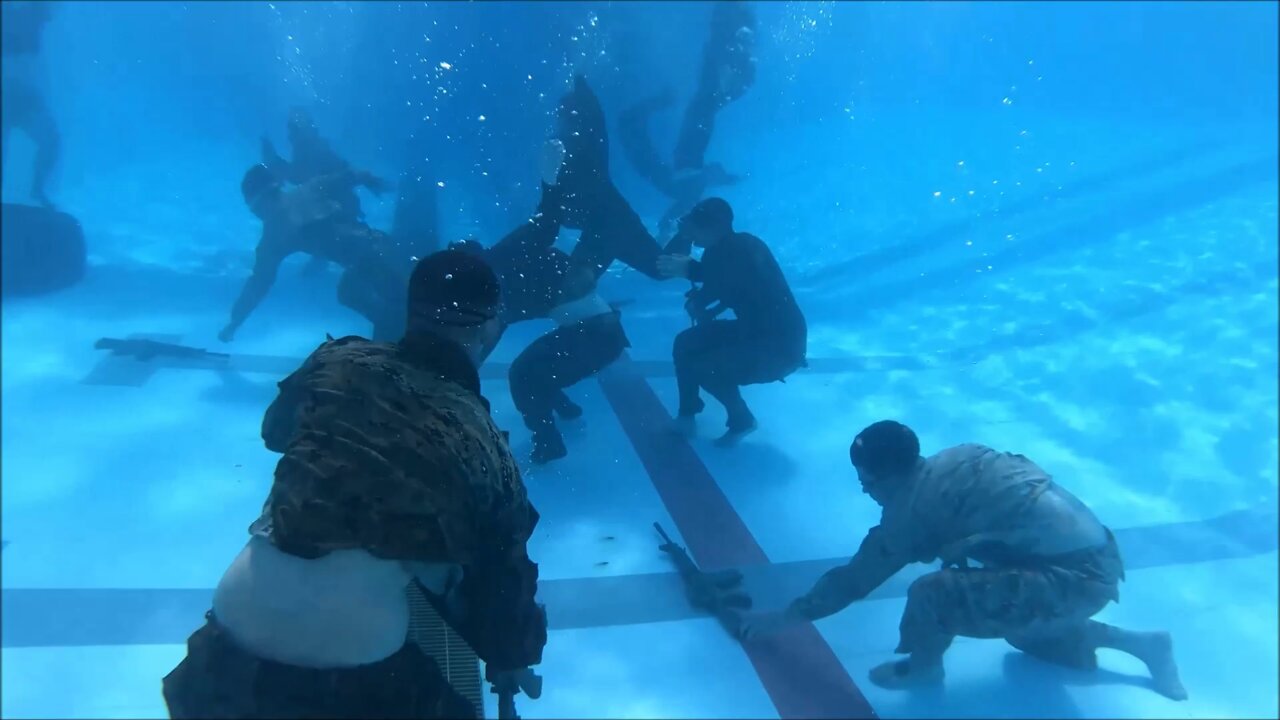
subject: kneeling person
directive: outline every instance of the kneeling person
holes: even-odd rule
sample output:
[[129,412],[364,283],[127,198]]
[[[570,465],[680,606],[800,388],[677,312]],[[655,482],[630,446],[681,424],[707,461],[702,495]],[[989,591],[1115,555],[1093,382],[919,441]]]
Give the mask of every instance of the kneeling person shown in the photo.
[[851,562],[826,573],[809,593],[794,601],[783,613],[750,617],[742,625],[747,638],[791,624],[828,617],[867,595],[910,563],[943,560],[943,569],[923,575],[911,584],[901,625],[898,652],[910,655],[906,660],[882,664],[871,671],[871,680],[882,687],[898,688],[942,682],[944,654],[956,636],[1005,639],[1016,648],[1044,660],[1086,670],[1097,669],[1097,648],[1114,648],[1142,660],[1150,670],[1156,690],[1175,700],[1186,699],[1167,632],[1134,632],[1095,621],[1090,618],[1119,597],[1118,585],[1124,578],[1123,564],[1113,535],[1083,503],[1027,458],[974,444],[961,445],[922,459],[915,432],[891,420],[871,424],[856,437],[849,452],[864,492],[884,508],[880,525],[870,530]]
[[490,419],[488,402],[481,395],[477,367],[496,328],[500,286],[492,270],[479,259],[454,250],[429,256],[416,265],[409,287],[408,326],[401,341],[379,344],[352,336],[323,343],[280,387],[280,394],[265,414],[262,432],[267,448],[282,454],[263,513],[250,529],[251,539],[220,580],[206,624],[189,639],[187,657],[164,679],[164,695],[173,718],[440,718],[475,717],[475,708],[448,683],[437,664],[409,639],[408,585],[418,583],[439,613],[485,662],[488,680],[506,685],[540,661],[546,638],[546,617],[535,601],[537,570],[525,547],[538,520],[503,434]]

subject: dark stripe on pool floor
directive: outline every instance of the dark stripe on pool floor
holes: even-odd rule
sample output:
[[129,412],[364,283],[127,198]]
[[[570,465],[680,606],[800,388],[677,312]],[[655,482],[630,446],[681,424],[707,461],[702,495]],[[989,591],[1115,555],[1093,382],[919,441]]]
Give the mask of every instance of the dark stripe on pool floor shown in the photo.
[[[0,592],[3,647],[68,647],[182,643],[202,622],[213,593],[212,589],[139,588],[135,589],[92,588],[8,589]],[[682,582],[674,572],[555,579],[539,581],[539,600],[547,605],[551,630],[582,629],[686,620],[704,616],[688,604]],[[1274,502],[1204,520],[1118,529],[1114,531],[1128,571],[1248,558],[1277,551],[1277,511]],[[759,607],[776,607],[803,592],[825,571],[847,561],[848,557],[838,557],[744,567],[745,585]],[[932,566],[916,565],[895,576],[869,596],[868,600],[901,599],[917,575],[933,570]]]
[[[599,382],[695,562],[707,570],[764,565],[770,561],[688,441],[668,431],[669,415],[643,376],[624,358],[599,375]],[[742,643],[765,689],[782,718],[876,718],[874,710],[818,630],[808,623],[770,637]]]

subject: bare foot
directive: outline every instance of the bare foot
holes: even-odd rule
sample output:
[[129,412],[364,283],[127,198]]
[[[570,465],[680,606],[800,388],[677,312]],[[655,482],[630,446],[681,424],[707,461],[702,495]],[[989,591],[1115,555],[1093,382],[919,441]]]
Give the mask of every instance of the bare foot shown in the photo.
[[1167,632],[1152,632],[1142,639],[1140,652],[1136,655],[1147,665],[1152,677],[1154,689],[1161,694],[1174,700],[1180,701],[1188,699],[1188,694],[1181,682],[1178,669],[1174,658],[1171,635]]
[[914,667],[909,660],[890,661],[877,666],[870,671],[869,676],[871,681],[878,686],[887,689],[906,689],[939,685],[943,682],[945,675],[942,663],[932,663],[922,667]]
[[715,441],[715,445],[724,448],[735,446],[745,437],[755,431],[758,427],[757,423],[753,420],[750,425],[736,429],[731,429]]

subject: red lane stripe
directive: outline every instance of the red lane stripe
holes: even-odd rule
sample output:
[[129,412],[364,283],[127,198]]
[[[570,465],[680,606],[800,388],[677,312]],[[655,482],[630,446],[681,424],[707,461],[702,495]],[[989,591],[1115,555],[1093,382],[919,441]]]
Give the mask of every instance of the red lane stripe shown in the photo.
[[[692,556],[703,569],[713,570],[736,566],[770,563],[767,557],[688,441],[666,432],[669,415],[645,379],[637,373],[627,355],[598,376],[598,380]],[[782,718],[876,718],[876,713],[813,624],[805,624],[769,638],[742,644],[765,689]]]

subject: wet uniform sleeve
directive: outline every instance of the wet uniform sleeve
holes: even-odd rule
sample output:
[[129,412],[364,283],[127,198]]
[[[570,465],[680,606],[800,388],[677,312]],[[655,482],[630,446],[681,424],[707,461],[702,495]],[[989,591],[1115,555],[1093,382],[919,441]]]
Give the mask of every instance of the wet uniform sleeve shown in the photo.
[[560,196],[556,187],[543,183],[540,201],[534,215],[502,238],[491,248],[491,252],[498,256],[518,260],[521,256],[533,254],[551,248],[557,240],[561,226]]
[[[539,567],[528,557],[526,540],[509,537],[496,539],[476,564],[465,571],[457,592],[467,612],[453,626],[485,663],[487,675],[504,670],[515,670],[540,663],[547,636],[547,623],[544,609],[535,602]],[[530,530],[537,520],[537,512],[527,506]]]
[[811,621],[829,616],[843,609],[852,603],[865,597],[876,588],[905,567],[911,560],[906,555],[893,549],[886,543],[884,531],[878,526],[868,533],[857,552],[847,564],[833,569],[824,574],[809,592],[792,603],[791,610]]
[[703,261],[693,261],[690,266],[690,280],[703,284],[695,293],[698,303],[705,307],[717,302],[722,303],[725,308],[739,307],[748,294],[761,292],[759,284],[765,275],[762,270],[768,251],[762,241],[752,238],[740,241],[736,238],[725,242],[733,242],[737,247],[725,248],[720,252],[716,252],[710,262],[704,253]]
[[309,385],[317,379],[317,373],[324,365],[323,354],[330,348],[361,339],[355,336],[347,336],[336,340],[330,339],[325,341],[303,361],[302,365],[278,384],[278,395],[265,412],[262,424],[261,434],[265,447],[272,452],[284,453],[298,426],[302,404],[310,392]]
[[280,383],[280,393],[268,408],[264,416],[261,431],[261,436],[267,449],[273,452],[282,453],[287,449],[287,445],[297,426],[297,408],[299,397],[297,393],[287,390],[285,385],[287,381]]
[[264,232],[255,254],[255,262],[250,276],[246,281],[232,308],[231,315],[231,325],[238,327],[249,317],[270,291],[277,277],[279,268],[288,254],[281,246],[278,239]]
[[271,452],[284,453],[298,425],[298,409],[303,396],[301,389],[302,379],[308,369],[304,362],[304,367],[296,371],[278,384],[279,393],[264,415],[261,432],[265,447]]

